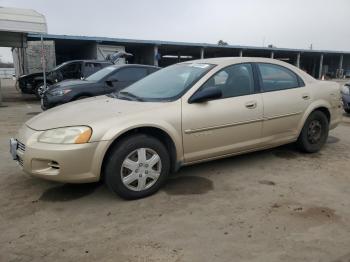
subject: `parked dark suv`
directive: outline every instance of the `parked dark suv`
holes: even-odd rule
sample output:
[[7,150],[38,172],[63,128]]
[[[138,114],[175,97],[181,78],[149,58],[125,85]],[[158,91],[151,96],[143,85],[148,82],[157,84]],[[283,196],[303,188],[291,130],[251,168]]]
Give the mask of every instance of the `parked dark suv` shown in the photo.
[[[113,64],[108,61],[86,60],[74,60],[72,61],[64,62],[56,67],[50,71],[46,73],[47,79],[47,85],[52,85],[63,80],[68,79],[78,79],[85,78],[105,67]],[[43,74],[42,72],[36,73],[25,75],[20,76],[18,80],[19,87],[23,93],[30,94],[35,94],[39,99],[41,92],[41,86],[43,86]]]
[[49,87],[49,89],[44,92],[41,102],[42,109],[44,110],[69,102],[80,99],[117,92],[121,90],[135,82],[160,69],[159,67],[145,65],[129,64],[125,64],[123,65],[114,65],[106,67],[84,79],[80,80],[66,80]]

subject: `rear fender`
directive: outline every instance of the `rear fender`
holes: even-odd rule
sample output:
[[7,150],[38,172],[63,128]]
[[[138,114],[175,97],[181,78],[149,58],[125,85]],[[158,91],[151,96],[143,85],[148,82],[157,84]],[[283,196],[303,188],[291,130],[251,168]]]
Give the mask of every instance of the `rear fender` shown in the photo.
[[331,119],[332,118],[331,109],[331,104],[327,101],[323,99],[322,99],[315,101],[309,105],[307,109],[304,113],[304,114],[299,123],[298,126],[297,131],[298,129],[298,136],[299,136],[304,125],[307,119],[313,111],[314,111],[320,108],[325,108],[329,111],[330,115]]

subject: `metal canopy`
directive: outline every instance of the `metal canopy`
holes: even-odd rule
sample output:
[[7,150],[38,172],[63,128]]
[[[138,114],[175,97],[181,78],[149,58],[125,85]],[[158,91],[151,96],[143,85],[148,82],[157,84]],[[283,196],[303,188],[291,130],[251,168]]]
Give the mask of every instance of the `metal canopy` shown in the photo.
[[47,27],[45,17],[41,14],[33,10],[26,9],[10,8],[0,7],[0,46],[7,47],[21,47],[25,46],[26,40],[26,35],[30,33],[47,34]]

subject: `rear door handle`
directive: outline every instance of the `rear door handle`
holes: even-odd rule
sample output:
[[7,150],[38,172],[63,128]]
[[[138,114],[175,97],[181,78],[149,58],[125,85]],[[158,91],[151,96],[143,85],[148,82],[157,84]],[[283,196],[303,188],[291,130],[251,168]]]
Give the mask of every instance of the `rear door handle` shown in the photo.
[[310,99],[310,95],[308,94],[303,94],[302,97],[304,100],[309,100]]
[[249,102],[248,102],[245,104],[246,108],[251,109],[253,109],[257,107],[257,102],[255,101],[251,101]]

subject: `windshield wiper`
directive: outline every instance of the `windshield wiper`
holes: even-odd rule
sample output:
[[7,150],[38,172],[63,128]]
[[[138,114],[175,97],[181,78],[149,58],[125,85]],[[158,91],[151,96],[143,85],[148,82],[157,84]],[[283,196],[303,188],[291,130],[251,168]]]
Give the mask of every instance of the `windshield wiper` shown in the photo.
[[129,92],[125,91],[122,91],[118,93],[118,98],[120,94],[121,95],[125,97],[130,98],[133,100],[139,101],[143,101],[143,99]]

